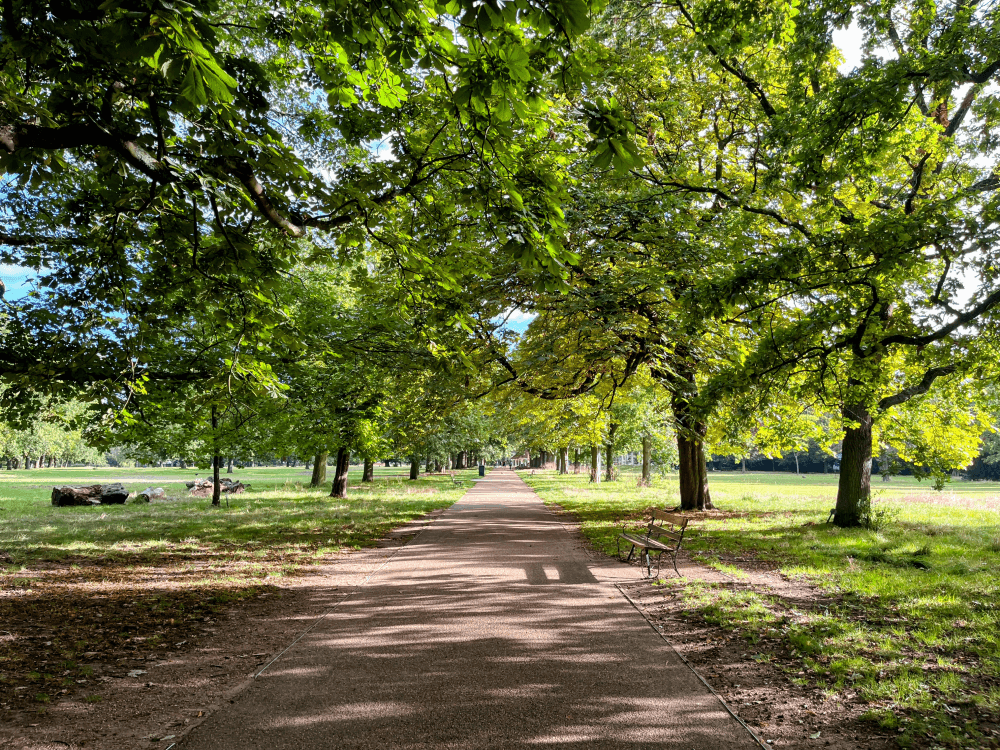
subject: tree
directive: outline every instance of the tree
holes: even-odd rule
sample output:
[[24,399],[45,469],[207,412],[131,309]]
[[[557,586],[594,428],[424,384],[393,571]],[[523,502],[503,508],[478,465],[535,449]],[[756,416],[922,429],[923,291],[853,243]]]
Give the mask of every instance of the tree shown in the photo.
[[[730,161],[709,180],[677,176],[658,183],[709,197],[724,211],[753,219],[751,233],[766,250],[756,262],[732,266],[730,273],[697,291],[698,300],[742,301],[725,313],[758,333],[749,352],[721,377],[729,385],[787,391],[790,385],[838,410],[844,432],[836,520],[841,527],[861,524],[870,493],[872,447],[880,422],[897,420],[900,410],[929,404],[923,396],[937,387],[953,393],[971,373],[996,363],[990,339],[1000,298],[991,270],[998,237],[994,217],[1000,179],[981,162],[995,139],[996,92],[988,84],[997,77],[995,9],[975,14],[958,4],[927,11],[914,3],[856,7],[853,16],[865,32],[868,53],[860,69],[839,74],[830,31],[848,19],[826,7],[809,8],[796,18],[788,5],[752,21],[711,4],[677,5],[674,22],[691,34],[699,53],[732,82],[742,101],[753,106],[753,124],[729,145]],[[962,291],[974,277],[982,284],[966,302]],[[756,54],[767,42],[782,50],[778,56]],[[882,59],[872,51],[884,46],[895,53]]]
[[[208,0],[186,4],[127,1],[105,5],[9,0],[0,9],[0,170],[17,180],[18,189],[7,193],[9,212],[0,223],[0,262],[37,270],[43,296],[17,310],[13,327],[0,337],[0,373],[11,384],[4,409],[13,409],[31,389],[80,391],[99,401],[101,388],[125,379],[186,382],[183,370],[150,368],[147,347],[174,334],[173,321],[206,314],[227,321],[242,334],[242,344],[279,346],[283,312],[275,288],[304,252],[326,259],[343,259],[379,236],[401,203],[435,207],[442,222],[517,223],[519,237],[502,248],[508,256],[559,266],[559,175],[545,167],[537,171],[519,140],[549,128],[539,84],[574,60],[566,54],[588,22],[588,7],[580,2],[481,3],[470,0],[396,0],[386,3],[236,5]],[[430,263],[423,245],[399,235],[391,246],[397,266],[425,280],[452,283],[462,263]],[[297,241],[312,232],[318,241],[307,249]]]

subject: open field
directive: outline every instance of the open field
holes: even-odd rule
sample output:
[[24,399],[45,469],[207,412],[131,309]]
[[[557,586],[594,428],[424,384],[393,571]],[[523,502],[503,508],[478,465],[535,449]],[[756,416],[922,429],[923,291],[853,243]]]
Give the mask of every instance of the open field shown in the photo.
[[[223,507],[212,510],[209,499],[189,497],[184,482],[207,473],[189,469],[75,469],[0,472],[0,564],[10,566],[37,560],[55,561],[68,557],[84,560],[145,559],[225,552],[225,556],[252,559],[263,554],[303,561],[348,547],[357,547],[379,538],[389,529],[436,508],[448,506],[462,494],[447,477],[423,477],[415,484],[405,479],[405,469],[378,467],[373,485],[360,484],[360,467],[352,467],[348,500],[340,501],[329,499],[329,481],[324,489],[309,489],[310,472],[300,468],[262,468],[237,471],[231,476],[253,486],[247,494],[223,496]],[[52,508],[49,497],[53,485],[106,483],[120,481],[133,493],[151,486],[163,487],[168,498],[147,504],[90,507]]]
[[[1000,726],[1000,515],[997,511],[1000,489],[997,483],[952,483],[940,494],[910,478],[897,478],[885,485],[877,478],[878,506],[886,513],[886,525],[878,531],[840,529],[825,523],[836,496],[836,475],[710,474],[715,512],[694,515],[685,546],[699,559],[727,576],[732,585],[666,578],[662,586],[681,595],[687,614],[741,635],[758,651],[782,663],[793,680],[810,680],[832,695],[855,697],[868,703],[868,719],[898,731],[902,747],[989,747]],[[546,501],[563,507],[580,519],[584,532],[597,548],[614,555],[616,537],[623,524],[639,524],[650,507],[672,507],[677,504],[676,476],[659,477],[651,488],[638,489],[629,471],[618,482],[589,485],[584,475],[558,476],[548,471],[524,476]],[[767,569],[819,591],[815,606],[793,601],[747,582],[749,571]]]
[[[249,493],[231,496],[217,509],[206,498],[187,498],[183,482],[197,475],[190,469],[0,471],[0,712],[44,714],[48,703],[64,696],[99,700],[88,662],[122,660],[126,655],[167,648],[177,653],[189,642],[191,629],[216,615],[234,601],[274,590],[275,584],[347,549],[371,545],[393,528],[456,501],[464,491],[445,476],[423,476],[416,482],[406,481],[404,468],[378,468],[374,485],[360,485],[360,468],[351,471],[349,496],[345,501],[328,497],[329,489],[308,489],[310,474],[300,467],[239,470],[232,477],[253,484]],[[132,491],[160,485],[168,492],[165,500],[113,506],[55,508],[49,503],[52,485],[106,483],[120,480]]]

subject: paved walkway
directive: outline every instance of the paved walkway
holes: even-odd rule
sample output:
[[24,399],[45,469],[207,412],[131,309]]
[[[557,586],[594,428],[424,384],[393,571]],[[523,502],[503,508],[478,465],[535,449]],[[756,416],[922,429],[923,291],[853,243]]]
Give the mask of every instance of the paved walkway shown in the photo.
[[757,747],[745,729],[734,720],[611,584],[614,575],[636,578],[636,568],[590,562],[576,537],[567,531],[514,472],[494,471],[396,554],[366,585],[339,605],[233,701],[185,737],[177,750],[360,748],[403,750],[454,748],[674,748],[686,750],[739,750]]

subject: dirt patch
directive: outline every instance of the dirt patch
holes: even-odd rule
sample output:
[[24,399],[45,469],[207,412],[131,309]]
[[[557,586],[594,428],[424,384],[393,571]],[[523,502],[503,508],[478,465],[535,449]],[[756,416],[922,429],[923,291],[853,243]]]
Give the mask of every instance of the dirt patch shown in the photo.
[[436,511],[390,533],[378,546],[334,556],[285,578],[254,581],[242,576],[239,583],[203,584],[206,573],[229,572],[224,561],[205,559],[155,563],[117,560],[103,564],[40,564],[0,579],[0,749],[9,750],[165,748],[236,695],[254,675],[328,607],[352,593],[365,578],[442,511]]
[[[651,624],[769,748],[820,748],[834,750],[888,750],[898,748],[895,735],[860,717],[871,707],[854,693],[833,694],[814,684],[800,685],[792,680],[805,677],[800,658],[792,657],[787,643],[777,639],[751,646],[738,630],[730,630],[708,623],[690,612],[679,589],[642,579],[619,585]],[[831,596],[803,582],[780,575],[777,564],[742,555],[714,555],[717,561],[739,568],[742,579],[703,565],[683,549],[678,556],[678,566],[685,580],[697,580],[737,589],[753,588],[779,598],[790,611],[810,611],[831,604]],[[554,503],[546,506],[565,526],[578,533],[588,555],[595,560],[608,558],[583,537],[575,515]],[[721,511],[710,511],[693,515],[719,518]],[[661,574],[669,582],[674,571]]]
[[898,747],[893,735],[860,718],[870,707],[852,692],[830,695],[816,687],[795,684],[791,678],[799,664],[779,641],[751,645],[738,633],[710,625],[686,611],[680,593],[644,582],[622,587],[640,605],[647,617],[744,722],[770,747],[803,748],[833,748],[837,750],[881,750]]

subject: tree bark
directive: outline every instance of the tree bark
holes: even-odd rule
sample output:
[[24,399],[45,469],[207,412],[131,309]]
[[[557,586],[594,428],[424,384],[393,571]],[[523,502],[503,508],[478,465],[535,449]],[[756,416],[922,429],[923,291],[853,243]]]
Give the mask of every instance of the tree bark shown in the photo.
[[601,483],[600,458],[600,451],[598,446],[595,444],[591,446],[591,465],[590,482],[595,483]]
[[410,467],[409,480],[417,480],[419,476],[419,458],[416,456],[412,456],[410,462]]
[[217,434],[218,424],[217,407],[213,404],[211,410],[211,422],[213,434],[213,442],[216,442],[213,458],[213,483],[212,506],[221,506],[221,492],[220,471],[221,457],[219,454],[217,446]]
[[800,470],[799,469],[799,459],[797,451],[796,453],[795,451],[794,455],[796,467],[796,474],[799,474]]
[[675,396],[672,400],[672,407],[678,427],[677,440],[679,459],[679,478],[681,510],[704,510],[713,508],[709,492],[706,457],[704,453],[703,438],[707,431],[707,425],[694,417],[687,402]]
[[319,487],[326,483],[328,452],[324,452],[317,453],[314,458],[314,462],[310,486],[315,487]]
[[228,459],[227,474],[233,474],[233,464],[234,462],[232,457],[229,457]]
[[331,497],[340,498],[347,498],[350,451],[345,447],[338,448],[334,479],[332,483]]
[[651,483],[651,438],[645,435],[642,440],[642,472],[641,481],[643,486],[649,486]]
[[857,423],[857,427],[846,427],[842,447],[842,453],[834,524],[841,527],[855,527],[862,524],[863,508],[870,500],[871,487],[872,441],[872,428],[873,418],[863,404],[845,405],[842,411],[845,421]]
[[574,459],[573,463],[574,467],[574,474],[579,474],[580,472],[581,461],[579,448],[574,448]]
[[[705,510],[715,508],[711,501],[707,465],[707,457],[705,453],[703,441],[698,441],[696,448],[698,463],[698,488],[697,503],[699,510]],[[703,429],[702,435],[707,434],[707,425],[702,425]]]
[[568,446],[560,448],[560,474],[568,474]]
[[364,483],[373,483],[374,479],[374,460],[365,457],[364,464],[363,475],[361,481]]
[[615,436],[619,425],[612,422],[609,426],[609,432],[608,439],[605,450],[606,454],[605,469],[605,480],[609,482],[613,480],[614,464],[614,458]]
[[674,352],[671,369],[654,371],[654,375],[671,392],[671,406],[677,435],[681,508],[685,510],[703,510],[712,508],[708,487],[707,464],[704,453],[703,441],[707,431],[707,425],[697,417],[691,405],[698,392],[694,369],[694,362],[685,346],[678,346]]

